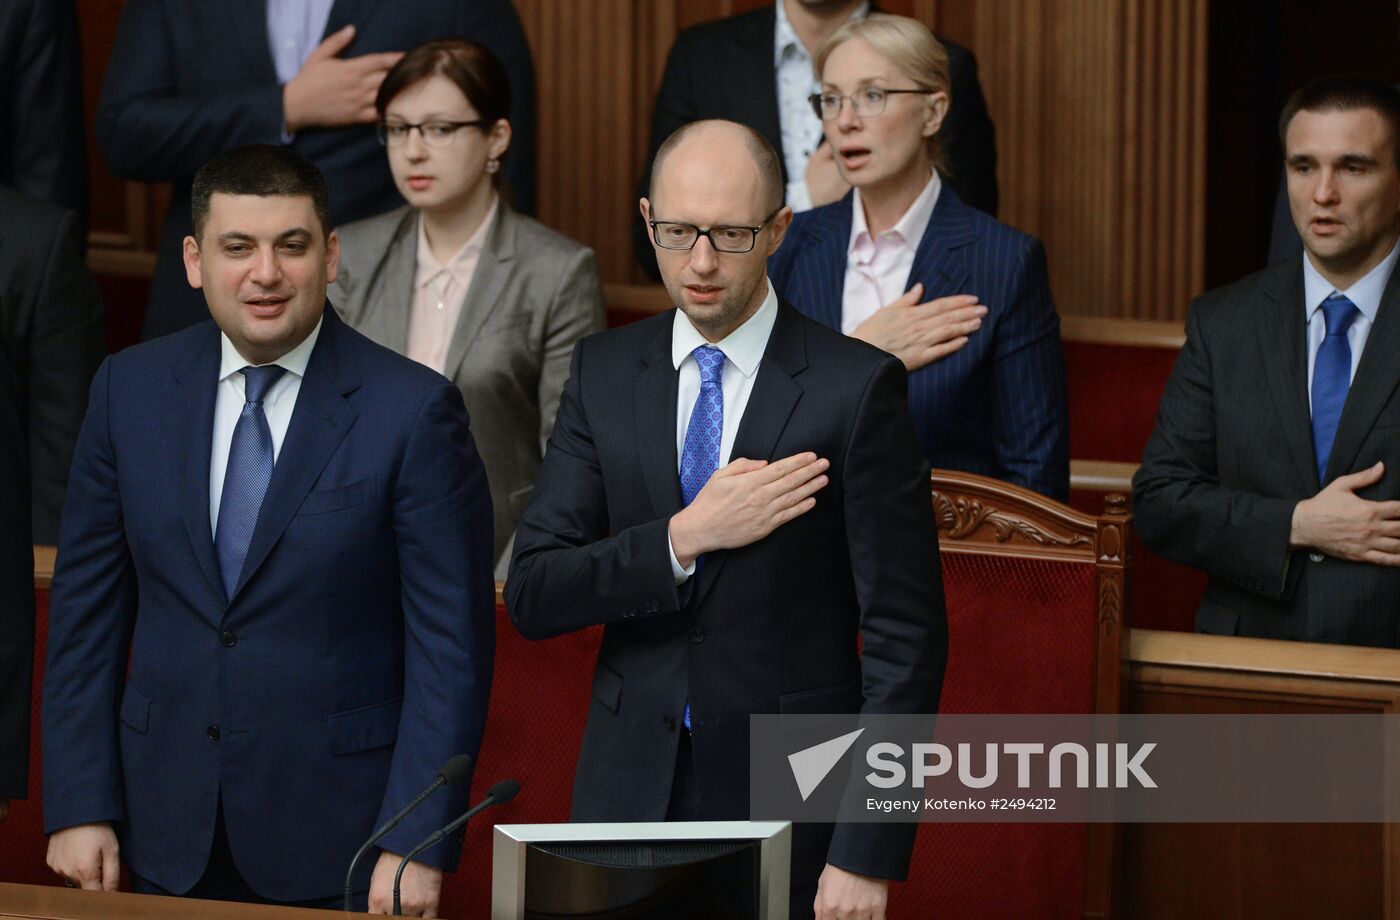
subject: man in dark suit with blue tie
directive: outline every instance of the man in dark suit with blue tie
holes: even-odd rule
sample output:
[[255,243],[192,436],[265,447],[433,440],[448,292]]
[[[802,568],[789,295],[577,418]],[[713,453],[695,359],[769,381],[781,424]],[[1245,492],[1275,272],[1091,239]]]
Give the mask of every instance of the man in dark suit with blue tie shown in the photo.
[[1203,632],[1400,648],[1400,361],[1400,279],[1394,271],[1400,246],[1400,92],[1389,84],[1357,77],[1333,77],[1306,85],[1287,102],[1280,121],[1291,210],[1305,253],[1202,297],[1191,307],[1185,345],[1163,396],[1155,430],[1134,483],[1134,512],[1148,548],[1212,575],[1196,618]]
[[[543,638],[597,625],[605,626],[573,795],[572,817],[580,821],[741,820],[749,818],[749,715],[756,713],[924,713],[936,711],[947,654],[947,630],[927,465],[919,452],[905,402],[905,375],[898,359],[813,323],[779,300],[765,276],[765,259],[778,245],[789,222],[776,154],[757,132],[731,122],[707,120],[679,130],[658,151],[650,196],[640,202],[675,311],[580,341],[531,501],[519,526],[506,592],[512,620],[527,638]],[[792,836],[792,917],[883,916],[888,880],[905,877],[913,844],[914,825],[803,825]]]
[[[340,322],[324,297],[338,264],[338,241],[329,230],[325,184],[311,163],[284,147],[238,148],[210,160],[193,181],[193,235],[184,242],[188,280],[203,291],[215,321],[124,351],[102,364],[75,454],[53,588],[43,715],[45,817],[51,866],[72,883],[114,889],[122,858],[139,892],[334,906],[352,855],[376,826],[405,806],[453,754],[475,754],[481,742],[491,676],[494,637],[490,500],[459,392],[449,381],[367,340]],[[383,854],[354,880],[371,908],[387,909],[397,855],[463,810],[467,782],[437,793],[382,841]],[[456,862],[455,844],[426,851],[403,877],[408,910],[435,909],[442,871]]]

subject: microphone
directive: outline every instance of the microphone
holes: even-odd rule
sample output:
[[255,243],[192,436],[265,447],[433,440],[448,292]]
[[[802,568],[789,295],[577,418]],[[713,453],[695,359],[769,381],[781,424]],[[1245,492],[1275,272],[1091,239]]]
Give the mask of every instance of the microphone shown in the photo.
[[461,828],[473,817],[485,809],[498,804],[504,804],[510,801],[519,793],[521,785],[517,780],[507,779],[494,784],[481,801],[447,825],[435,831],[406,854],[397,869],[393,890],[393,905],[394,915],[401,915],[400,883],[402,875],[408,863],[412,858]]
[[453,757],[444,765],[432,783],[403,809],[378,828],[356,853],[351,862],[347,872],[344,889],[344,911],[353,911],[352,881],[354,872],[359,862],[372,846],[385,836],[416,808],[442,785],[461,781],[470,775],[473,759],[471,755],[461,754]]

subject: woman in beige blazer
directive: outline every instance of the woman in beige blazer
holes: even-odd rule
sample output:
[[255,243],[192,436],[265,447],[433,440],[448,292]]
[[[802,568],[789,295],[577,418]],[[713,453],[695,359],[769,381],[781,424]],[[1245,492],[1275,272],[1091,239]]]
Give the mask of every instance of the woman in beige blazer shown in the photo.
[[503,65],[483,46],[461,39],[442,39],[410,51],[385,75],[376,100],[381,134],[395,181],[409,206],[339,228],[342,263],[328,296],[348,323],[376,341],[436,369],[458,384],[471,418],[471,428],[488,475],[493,506],[497,570],[502,578],[514,529],[528,501],[567,375],[573,345],[579,338],[604,327],[601,289],[593,251],[510,209],[501,186],[501,162],[510,144],[510,91]]

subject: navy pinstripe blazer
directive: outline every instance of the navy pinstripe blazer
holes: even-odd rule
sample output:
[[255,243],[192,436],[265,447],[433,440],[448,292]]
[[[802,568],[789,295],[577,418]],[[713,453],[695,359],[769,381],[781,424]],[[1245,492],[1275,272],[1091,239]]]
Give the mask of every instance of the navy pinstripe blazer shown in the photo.
[[[989,312],[964,348],[909,375],[909,404],[922,449],[932,466],[989,475],[1064,501],[1069,490],[1069,449],[1066,383],[1058,320],[1049,288],[1042,243],[966,205],[945,183],[919,247],[905,289],[922,281],[926,300],[957,294],[976,294]],[[796,215],[781,249],[769,260],[769,274],[779,297],[831,328],[840,329],[847,254],[852,224],[853,195],[838,202]]]

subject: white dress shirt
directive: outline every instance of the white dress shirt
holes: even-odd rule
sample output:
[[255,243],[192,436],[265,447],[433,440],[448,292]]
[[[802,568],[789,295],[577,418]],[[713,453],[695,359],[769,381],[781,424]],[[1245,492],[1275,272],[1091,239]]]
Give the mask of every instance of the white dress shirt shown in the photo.
[[941,189],[941,179],[934,169],[923,190],[894,226],[872,238],[869,232],[860,189],[853,191],[853,216],[842,304],[841,332],[849,335],[862,323],[880,309],[897,299],[906,292],[914,259],[936,205]]
[[[776,20],[774,53],[776,86],[783,158],[787,173],[786,204],[798,213],[813,207],[805,176],[809,158],[820,144],[823,136],[822,123],[810,105],[809,96],[820,91],[820,82],[814,72],[814,61],[805,46],[798,37],[785,11],[785,0],[776,0],[775,7]],[[851,16],[852,22],[863,18],[870,13],[870,3],[861,3]]]
[[407,356],[440,373],[446,373],[447,352],[480,258],[485,238],[496,216],[498,199],[493,195],[492,202],[485,218],[456,254],[443,263],[438,262],[428,242],[421,214],[418,219],[416,264],[413,295],[410,309],[406,345]]
[[1354,379],[1369,332],[1376,319],[1383,293],[1400,254],[1400,241],[1396,242],[1384,260],[1345,291],[1337,290],[1315,268],[1305,251],[1303,262],[1304,284],[1304,305],[1307,324],[1307,378],[1311,414],[1311,395],[1316,355],[1326,335],[1326,318],[1321,308],[1322,302],[1335,293],[1343,294],[1357,307],[1359,314],[1353,321],[1346,334],[1351,356],[1350,376]]
[[[246,401],[244,376],[239,371],[253,363],[242,357],[226,334],[221,334],[221,360],[214,415],[209,481],[211,533],[216,533],[223,488],[233,433]],[[288,428],[311,353],[318,338],[321,325],[319,321],[310,334],[297,346],[273,363],[287,370],[264,396],[263,408],[270,430],[275,464]]]
[[[775,322],[777,313],[777,298],[771,283],[765,278],[768,293],[755,314],[718,343],[709,343],[680,310],[675,311],[672,335],[672,362],[678,373],[676,438],[678,467],[683,452],[686,433],[701,387],[700,369],[691,354],[696,347],[712,344],[726,355],[721,378],[723,417],[719,467],[729,464],[737,430],[750,397],[757,372]],[[694,574],[695,564],[682,568],[671,547],[670,554],[673,573],[678,585]]]

